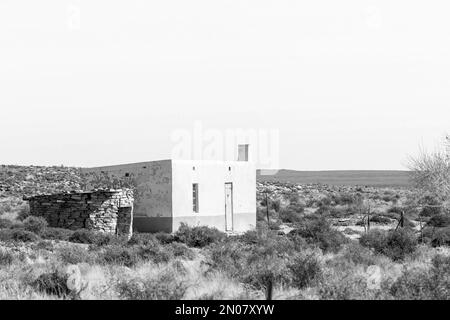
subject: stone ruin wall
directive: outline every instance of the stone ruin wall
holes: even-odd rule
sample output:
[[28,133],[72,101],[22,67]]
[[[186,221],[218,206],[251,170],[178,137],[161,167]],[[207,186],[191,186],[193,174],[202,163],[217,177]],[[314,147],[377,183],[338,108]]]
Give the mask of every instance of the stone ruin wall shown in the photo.
[[134,200],[132,191],[128,189],[125,190],[100,190],[89,192],[66,193],[47,195],[41,195],[33,197],[25,198],[29,203],[30,207],[30,213],[35,216],[40,216],[46,219],[50,227],[66,228],[74,230],[86,228],[91,230],[109,233],[132,235],[133,209],[133,204]]

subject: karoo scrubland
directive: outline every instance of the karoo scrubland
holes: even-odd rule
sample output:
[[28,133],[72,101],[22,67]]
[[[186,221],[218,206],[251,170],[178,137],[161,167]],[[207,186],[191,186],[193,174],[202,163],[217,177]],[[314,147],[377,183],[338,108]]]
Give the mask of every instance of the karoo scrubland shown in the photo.
[[269,295],[274,299],[450,299],[450,221],[448,213],[438,200],[411,188],[347,186],[306,185],[272,182],[262,182],[257,185],[258,223],[256,230],[241,235],[229,236],[211,228],[183,226],[176,234],[134,234],[131,239],[83,230],[74,231],[48,227],[43,219],[31,216],[23,195],[82,189],[82,180],[77,169],[61,167],[36,167],[2,166],[0,170],[0,299],[266,299]]

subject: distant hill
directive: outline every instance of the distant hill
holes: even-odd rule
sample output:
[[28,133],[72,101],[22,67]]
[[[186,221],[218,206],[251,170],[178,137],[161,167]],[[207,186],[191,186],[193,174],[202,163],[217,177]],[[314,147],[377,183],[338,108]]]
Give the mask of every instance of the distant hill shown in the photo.
[[52,193],[76,190],[81,189],[81,177],[80,170],[77,168],[58,166],[49,167],[37,166],[0,165],[0,197],[14,196],[18,197],[35,195],[41,193]]
[[343,171],[299,171],[282,169],[278,171],[262,170],[258,170],[257,175],[257,179],[262,182],[267,181],[271,181],[286,182],[304,184],[317,184],[340,185],[382,186],[403,187],[407,187],[411,186],[409,179],[409,171],[403,171],[365,170]]

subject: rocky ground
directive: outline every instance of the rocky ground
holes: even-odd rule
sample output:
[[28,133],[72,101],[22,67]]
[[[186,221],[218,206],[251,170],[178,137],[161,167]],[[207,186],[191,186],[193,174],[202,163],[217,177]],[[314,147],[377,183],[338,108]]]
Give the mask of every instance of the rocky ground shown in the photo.
[[[399,208],[405,209],[410,226],[419,230],[420,226],[413,209],[408,208],[413,192],[410,188],[398,187],[347,186],[336,186],[316,184],[299,185],[299,184],[276,182],[257,182],[257,195],[261,211],[265,209],[265,195],[274,204],[271,212],[271,216],[276,224],[277,220],[276,212],[288,208],[293,197],[295,198],[296,206],[301,208],[302,215],[325,215],[336,229],[342,232],[350,238],[357,239],[367,229],[367,216],[371,220],[369,228],[390,229],[395,228],[399,222],[399,213],[394,211]],[[289,221],[279,221],[281,229],[287,232],[291,230]]]

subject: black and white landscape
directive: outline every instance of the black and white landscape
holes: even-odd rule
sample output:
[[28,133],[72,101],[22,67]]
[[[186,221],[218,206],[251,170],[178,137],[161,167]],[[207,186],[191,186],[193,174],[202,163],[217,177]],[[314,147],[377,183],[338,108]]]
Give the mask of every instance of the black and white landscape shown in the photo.
[[[0,300],[349,300],[450,300],[450,89],[450,23],[447,2],[330,0],[303,2],[290,0],[166,1],[4,0],[0,4]],[[183,316],[198,311],[200,316],[214,311],[183,304],[177,309]]]

